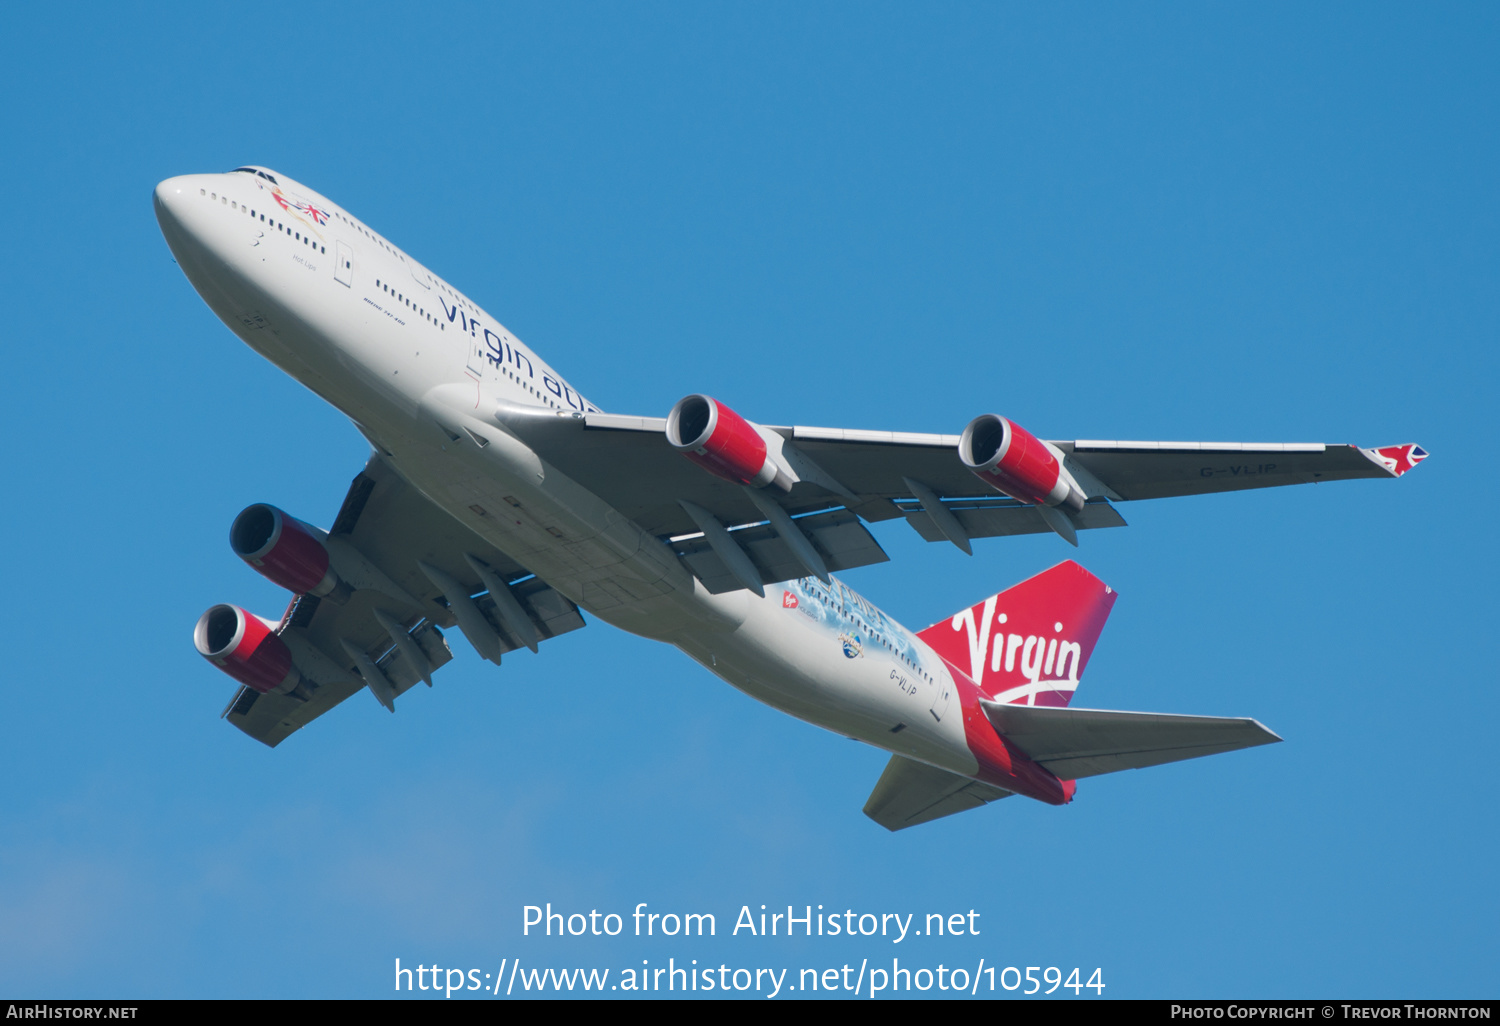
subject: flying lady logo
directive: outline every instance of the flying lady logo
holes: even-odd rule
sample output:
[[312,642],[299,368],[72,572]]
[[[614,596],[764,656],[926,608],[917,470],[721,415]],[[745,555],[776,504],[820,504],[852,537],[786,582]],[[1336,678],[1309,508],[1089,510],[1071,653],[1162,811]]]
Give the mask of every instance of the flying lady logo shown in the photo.
[[1381,464],[1395,476],[1401,476],[1427,457],[1427,453],[1419,445],[1409,444],[1407,445],[1384,447],[1372,451]]

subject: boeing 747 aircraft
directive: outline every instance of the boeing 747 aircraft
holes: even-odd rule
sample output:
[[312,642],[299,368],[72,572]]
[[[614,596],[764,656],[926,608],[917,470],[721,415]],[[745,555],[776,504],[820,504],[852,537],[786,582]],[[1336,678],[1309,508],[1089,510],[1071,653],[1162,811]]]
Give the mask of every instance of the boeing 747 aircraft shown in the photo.
[[281,619],[262,618],[228,603],[209,608],[194,630],[197,651],[240,684],[223,716],[247,735],[272,747],[362,689],[390,711],[452,658],[445,632],[455,629],[489,662],[585,626],[581,610],[618,628],[671,644],[738,689],[789,714],[892,753],[864,811],[892,831],[1018,794],[1057,805],[1072,800],[1076,779],[1278,741],[1256,720],[1077,709],[1069,706],[1116,595],[1070,560],[916,633],[905,629],[832,575],[888,558],[864,524],[902,518],[925,539],[964,550],[988,537],[1050,531],[1076,545],[1077,531],[1123,526],[1118,502],[1337,479],[1398,477],[1427,455],[1419,446],[1042,441],[1006,417],[984,413],[957,435],[756,424],[709,395],[687,395],[663,417],[608,414],[479,306],[341,206],[278,172],[249,165],[228,173],[172,177],[155,188],[155,214],[172,253],[200,297],[241,340],[350,417],[374,450],[326,530],[264,503],[243,510],[229,531],[235,554],[294,596]]

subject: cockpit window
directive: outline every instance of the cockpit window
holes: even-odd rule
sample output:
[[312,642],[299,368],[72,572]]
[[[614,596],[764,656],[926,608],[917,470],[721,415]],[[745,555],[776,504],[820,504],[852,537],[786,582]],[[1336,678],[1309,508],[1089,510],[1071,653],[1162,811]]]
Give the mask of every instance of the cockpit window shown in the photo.
[[276,178],[270,174],[252,167],[239,167],[228,173],[237,173],[241,172],[254,174],[267,180],[274,184],[280,185]]

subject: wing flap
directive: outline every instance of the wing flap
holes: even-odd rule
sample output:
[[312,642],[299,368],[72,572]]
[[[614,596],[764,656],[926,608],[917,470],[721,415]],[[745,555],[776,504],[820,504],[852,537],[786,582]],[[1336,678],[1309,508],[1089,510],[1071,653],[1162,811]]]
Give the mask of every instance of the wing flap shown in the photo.
[[968,810],[1011,796],[1012,792],[943,770],[900,755],[893,755],[864,806],[863,813],[892,832]]
[[[885,561],[889,558],[855,514],[844,508],[798,518],[794,522],[810,539],[829,570],[836,572]],[[766,585],[806,576],[807,571],[792,553],[791,549],[768,523],[732,531],[731,536],[746,552]],[[739,589],[743,586],[703,536],[699,535],[670,542],[679,556],[710,593],[716,594]]]
[[[307,648],[314,645],[304,630],[286,624],[279,632],[291,647],[301,669],[316,683],[308,700],[291,695],[263,694],[243,686],[225,718],[248,735],[272,747],[365,687],[364,681],[352,666],[346,669],[336,664],[338,676],[332,678],[325,668],[310,669]],[[397,698],[421,680],[420,672],[386,639],[385,651],[372,659],[390,682]],[[452,660],[452,654],[440,632],[429,623],[412,635],[434,671]],[[314,648],[315,653],[332,663],[332,658],[322,648]]]
[[1145,767],[1278,742],[1282,739],[1253,719],[1014,705],[981,700],[981,705],[997,731],[1045,768],[1064,780]]
[[[978,538],[1052,532],[1051,528],[1035,507],[1006,498],[954,500],[944,503],[971,538]],[[1126,526],[1125,520],[1106,500],[1087,502],[1081,512],[1065,514],[1078,530]],[[899,503],[910,525],[928,542],[937,542],[946,538],[917,501]]]
[[[533,577],[511,585],[511,591],[538,632],[540,639],[545,640],[583,627],[585,623],[577,606],[539,578]],[[502,638],[501,651],[506,653],[525,646],[524,638],[515,637],[496,610],[494,599],[487,594],[475,600],[476,604]]]

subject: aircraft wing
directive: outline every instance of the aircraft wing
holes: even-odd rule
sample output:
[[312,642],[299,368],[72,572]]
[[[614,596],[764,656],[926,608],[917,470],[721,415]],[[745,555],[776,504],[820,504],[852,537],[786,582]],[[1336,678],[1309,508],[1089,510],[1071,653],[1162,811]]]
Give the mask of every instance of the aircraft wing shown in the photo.
[[996,729],[1044,768],[1065,780],[1151,766],[1277,742],[1282,739],[1253,719],[1193,716],[1004,704],[981,699],[981,705]]
[[1159,442],[1079,440],[1069,443],[1054,443],[1103,485],[1105,496],[1119,500],[1147,499],[1336,480],[1399,477],[1428,454],[1417,445],[1363,449],[1353,445],[1328,445],[1320,443],[1259,443]]
[[[262,693],[242,685],[223,715],[239,729],[271,747],[365,687],[394,712],[394,700],[452,658],[441,629],[454,627],[481,635],[476,649],[498,663],[501,654],[584,626],[576,605],[491,546],[411,487],[375,455],[363,470],[354,480],[326,540],[335,568],[354,588],[340,600],[302,595],[293,600],[277,630],[311,684],[307,695]],[[454,582],[481,618],[463,624],[464,614],[422,568],[423,564]],[[527,622],[520,622],[508,600],[502,609],[467,556],[473,556],[514,598]]]
[[862,811],[872,819],[889,830],[895,831],[968,810],[1011,796],[1012,792],[940,769],[900,755],[893,754]]
[[[1114,502],[1300,483],[1399,476],[1427,454],[1414,444],[1373,449],[1327,444],[1077,441],[1051,441],[1088,498],[1081,510],[1044,510],[996,492],[970,472],[958,456],[959,436],[791,426],[762,427],[795,479],[788,493],[775,495],[832,571],[886,560],[886,555],[861,523],[903,518],[927,541],[948,540],[969,552],[971,539],[1057,530],[1067,538],[1077,530],[1125,526]],[[741,587],[748,570],[737,577],[688,507],[710,514],[747,552],[757,577],[767,583],[805,575],[807,562],[798,560],[748,488],[709,474],[683,457],[666,440],[667,419],[598,413],[507,417],[503,410],[499,416],[544,458],[671,545],[712,592]]]

